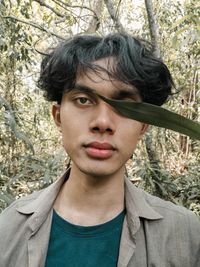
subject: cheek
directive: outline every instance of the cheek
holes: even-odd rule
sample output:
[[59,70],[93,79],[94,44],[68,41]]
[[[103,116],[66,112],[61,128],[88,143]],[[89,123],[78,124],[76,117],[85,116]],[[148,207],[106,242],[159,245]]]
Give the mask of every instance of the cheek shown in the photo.
[[132,153],[140,139],[141,139],[141,134],[142,126],[140,123],[133,121],[130,122],[126,124],[121,129],[121,139],[120,137],[121,143],[121,147],[125,147],[125,149],[127,152],[128,153]]
[[80,119],[76,116],[70,115],[65,113],[65,114],[61,116],[61,131],[63,143],[66,149],[67,148],[76,146],[79,142],[84,131],[85,133],[86,129],[82,129],[85,127],[85,123],[81,123]]
[[124,123],[123,130],[124,128],[124,132],[126,136],[127,140],[132,139],[133,141],[138,139],[141,135],[142,129],[142,124],[139,122],[132,120],[128,119],[126,123]]

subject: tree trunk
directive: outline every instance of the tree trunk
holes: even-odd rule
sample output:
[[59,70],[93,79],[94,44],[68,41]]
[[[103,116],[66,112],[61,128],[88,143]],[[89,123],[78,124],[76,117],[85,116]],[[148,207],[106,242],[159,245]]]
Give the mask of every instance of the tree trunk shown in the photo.
[[95,13],[92,17],[89,23],[89,25],[86,31],[88,33],[93,33],[97,31],[99,29],[100,25],[100,19],[102,10],[103,0],[97,0],[95,4],[93,6],[94,11],[95,9]]
[[104,0],[104,2],[110,15],[110,16],[112,19],[114,23],[115,27],[118,32],[124,33],[125,31],[125,30],[119,19],[116,15],[117,12],[116,11],[113,3],[112,0]]
[[158,28],[158,24],[157,24],[155,15],[153,9],[153,5],[152,0],[145,0],[145,3],[147,14],[149,25],[151,40],[153,47],[153,51],[154,55],[158,58],[160,57],[159,40]]
[[[158,58],[160,57],[160,51],[158,43],[159,38],[158,33],[158,27],[154,13],[152,0],[145,0],[145,6],[146,8],[149,25],[151,40],[153,51],[154,56]],[[153,148],[152,136],[152,132],[150,131],[145,137],[145,141],[146,149],[150,165],[152,170],[155,170],[151,173],[152,179],[153,181],[157,180],[160,175],[160,171],[161,167],[159,163],[159,158],[157,153],[154,147]],[[157,183],[155,183],[155,188],[156,192],[155,192],[158,196],[162,197],[162,193],[157,185]]]

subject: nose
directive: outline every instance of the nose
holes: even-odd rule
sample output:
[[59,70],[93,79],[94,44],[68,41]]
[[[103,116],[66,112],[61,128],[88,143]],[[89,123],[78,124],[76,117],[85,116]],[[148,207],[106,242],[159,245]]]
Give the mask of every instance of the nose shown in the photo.
[[106,133],[111,135],[115,133],[116,129],[115,117],[116,115],[111,106],[102,101],[102,102],[97,105],[92,115],[92,119],[90,125],[90,130],[95,133],[102,133],[100,134]]

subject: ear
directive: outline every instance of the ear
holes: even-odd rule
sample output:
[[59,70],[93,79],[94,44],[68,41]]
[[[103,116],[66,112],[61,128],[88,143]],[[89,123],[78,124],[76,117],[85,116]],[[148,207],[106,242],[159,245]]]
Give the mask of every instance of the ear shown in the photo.
[[61,106],[58,104],[53,104],[52,109],[52,113],[55,123],[59,129],[60,131],[61,127],[61,119],[60,114]]
[[143,122],[142,127],[140,134],[140,140],[146,132],[148,130],[149,126],[148,124],[144,124]]

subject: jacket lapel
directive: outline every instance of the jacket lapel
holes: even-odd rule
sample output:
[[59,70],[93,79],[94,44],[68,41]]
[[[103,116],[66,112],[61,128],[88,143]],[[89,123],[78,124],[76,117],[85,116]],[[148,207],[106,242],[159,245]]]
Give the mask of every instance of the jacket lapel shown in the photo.
[[[40,228],[32,232],[28,241],[28,267],[44,267],[45,265],[46,256],[48,247],[50,232],[51,228],[52,214],[53,214],[52,209],[45,221],[40,227]],[[37,218],[38,217],[34,218],[36,225],[37,223]]]
[[17,208],[18,212],[23,214],[30,215],[27,221],[28,227],[30,231],[30,235],[28,239],[28,267],[44,267],[45,263],[48,246],[50,234],[52,217],[53,211],[53,205],[56,198],[59,192],[61,187],[69,173],[68,170],[63,176],[54,183],[45,189],[41,191],[37,197],[32,196],[33,200],[29,201],[22,205]]
[[118,263],[117,267],[126,267],[128,264],[134,252],[136,246],[135,243],[134,239],[132,237],[128,228],[127,219],[127,217],[125,217],[123,227],[121,238],[119,254]]
[[140,217],[149,220],[158,220],[164,218],[160,214],[155,211],[146,201],[143,191],[135,187],[126,176],[125,181],[125,200],[126,214],[123,226],[121,238],[119,255],[117,267],[124,267],[128,266],[128,264],[135,251],[136,246],[137,246],[135,237],[139,230],[142,226],[140,222]]

